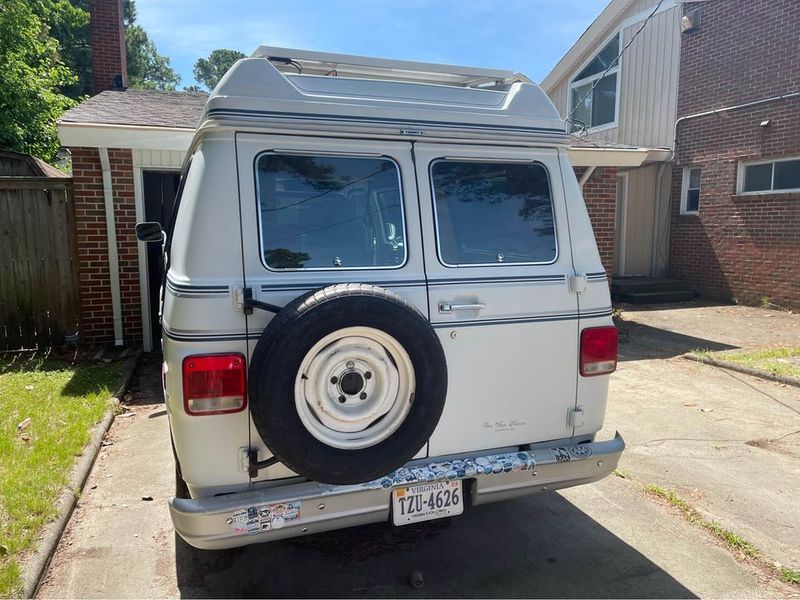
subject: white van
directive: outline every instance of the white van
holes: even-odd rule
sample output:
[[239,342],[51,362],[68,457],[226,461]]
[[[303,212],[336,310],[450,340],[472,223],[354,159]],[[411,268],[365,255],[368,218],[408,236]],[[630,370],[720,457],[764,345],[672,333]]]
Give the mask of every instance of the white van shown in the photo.
[[139,240],[165,242],[166,273],[162,310],[165,396],[176,460],[178,493],[169,503],[175,529],[188,543],[201,548],[225,548],[388,520],[400,525],[470,512],[475,505],[596,481],[613,471],[624,448],[623,438],[596,441],[605,413],[609,374],[616,368],[617,334],[612,322],[608,284],[578,183],[568,158],[566,127],[546,95],[525,77],[511,72],[262,47],[251,58],[238,61],[211,94],[184,166],[175,217],[165,233],[156,222],[137,225]]

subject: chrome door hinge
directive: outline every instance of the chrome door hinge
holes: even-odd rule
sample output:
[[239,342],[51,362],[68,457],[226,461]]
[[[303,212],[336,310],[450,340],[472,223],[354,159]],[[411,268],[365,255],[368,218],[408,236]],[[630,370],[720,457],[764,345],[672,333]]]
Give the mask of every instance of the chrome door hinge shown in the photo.
[[244,288],[240,286],[231,286],[230,289],[233,301],[234,310],[240,311],[244,310]]
[[569,410],[567,424],[570,427],[582,427],[584,424],[584,414],[582,405]]
[[240,310],[246,315],[252,315],[254,308],[277,314],[281,309],[281,307],[265,302],[260,301],[255,298],[253,288],[249,287],[232,287],[233,297],[233,301],[235,310]]
[[587,277],[583,274],[568,275],[568,283],[570,291],[577,294],[583,293],[586,291],[588,283]]

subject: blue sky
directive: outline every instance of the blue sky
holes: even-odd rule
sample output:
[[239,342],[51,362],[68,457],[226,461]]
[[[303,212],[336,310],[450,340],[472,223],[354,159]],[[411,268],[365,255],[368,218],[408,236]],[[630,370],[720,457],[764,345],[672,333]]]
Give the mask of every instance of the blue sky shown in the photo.
[[544,77],[606,5],[607,0],[261,0],[136,0],[138,20],[156,43],[160,53],[170,57],[173,66],[182,76],[181,86],[193,84],[192,66],[195,60],[217,48],[237,49],[249,55],[260,44],[335,52],[509,69],[521,72],[538,82]]

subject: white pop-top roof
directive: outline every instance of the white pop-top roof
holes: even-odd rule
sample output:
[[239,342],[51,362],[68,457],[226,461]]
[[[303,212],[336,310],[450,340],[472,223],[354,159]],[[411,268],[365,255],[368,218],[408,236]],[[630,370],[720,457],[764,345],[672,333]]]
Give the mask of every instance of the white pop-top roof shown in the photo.
[[509,71],[334,54],[262,46],[249,58],[238,61],[221,80],[207,101],[205,119],[213,121],[226,120],[268,121],[270,126],[298,129],[368,131],[382,135],[401,135],[415,138],[446,137],[481,139],[514,139],[567,143],[564,123],[547,95],[524,76]]

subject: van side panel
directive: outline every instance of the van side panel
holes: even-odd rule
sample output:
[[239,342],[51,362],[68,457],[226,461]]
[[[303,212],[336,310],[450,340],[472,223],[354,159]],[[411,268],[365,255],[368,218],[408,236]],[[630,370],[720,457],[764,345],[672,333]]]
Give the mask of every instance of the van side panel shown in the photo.
[[[575,272],[586,277],[585,290],[578,295],[579,311],[582,316],[579,322],[579,329],[613,325],[608,277],[601,262],[590,220],[583,198],[581,190],[565,149],[560,149],[559,154],[573,249],[573,257]],[[574,435],[591,437],[602,428],[607,403],[609,376],[585,377],[578,375],[576,402],[576,408],[581,407],[583,414],[583,424],[575,427]],[[604,316],[584,317],[583,315],[598,313]]]
[[238,466],[238,448],[248,446],[249,414],[247,410],[231,414],[207,416],[189,416],[184,409],[181,371],[183,360],[189,355],[223,353],[247,353],[245,320],[242,312],[234,307],[232,290],[243,282],[238,204],[233,196],[237,186],[233,136],[208,136],[195,151],[186,178],[173,232],[163,307],[163,353],[167,367],[165,397],[176,450],[184,478],[194,496],[212,495],[216,488],[231,486],[239,489],[249,482],[247,472]]

